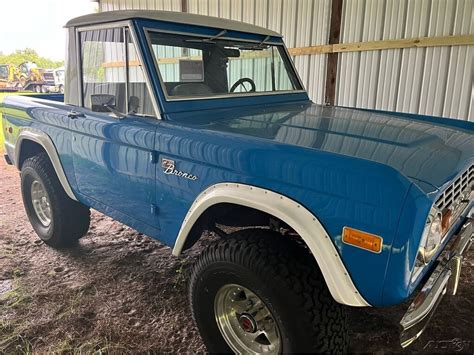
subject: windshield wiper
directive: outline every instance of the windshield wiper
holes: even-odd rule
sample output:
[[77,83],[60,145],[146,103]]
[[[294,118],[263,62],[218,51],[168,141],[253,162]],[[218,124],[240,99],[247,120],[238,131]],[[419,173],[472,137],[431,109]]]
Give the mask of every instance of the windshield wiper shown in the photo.
[[215,44],[214,40],[222,36],[227,33],[227,30],[223,30],[217,34],[216,35],[209,38],[197,39],[189,39],[185,40],[185,42],[200,43],[204,43]]

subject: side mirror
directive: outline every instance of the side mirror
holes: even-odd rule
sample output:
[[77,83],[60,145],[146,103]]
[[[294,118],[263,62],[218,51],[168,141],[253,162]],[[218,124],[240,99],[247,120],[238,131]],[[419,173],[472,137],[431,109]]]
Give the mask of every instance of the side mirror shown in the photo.
[[92,94],[91,97],[91,110],[94,112],[110,112],[110,108],[115,108],[116,104],[116,99],[114,95],[106,94]]

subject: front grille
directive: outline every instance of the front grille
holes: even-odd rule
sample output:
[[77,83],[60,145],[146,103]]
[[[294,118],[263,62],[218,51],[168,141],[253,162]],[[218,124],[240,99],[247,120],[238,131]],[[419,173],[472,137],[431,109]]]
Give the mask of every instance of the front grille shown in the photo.
[[441,212],[451,209],[456,209],[460,201],[463,197],[463,193],[468,192],[473,188],[474,184],[474,165],[472,165],[448,187],[437,200],[435,204]]

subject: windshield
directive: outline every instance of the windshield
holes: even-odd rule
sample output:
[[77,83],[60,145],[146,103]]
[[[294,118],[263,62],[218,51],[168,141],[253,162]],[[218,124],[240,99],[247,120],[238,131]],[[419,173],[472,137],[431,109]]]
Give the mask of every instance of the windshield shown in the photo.
[[221,95],[247,95],[257,93],[278,93],[302,90],[300,83],[282,45],[263,44],[215,38],[209,39],[180,35],[149,32],[149,36],[154,56],[156,60],[164,91],[169,99],[186,97],[193,98],[199,97],[203,98]]

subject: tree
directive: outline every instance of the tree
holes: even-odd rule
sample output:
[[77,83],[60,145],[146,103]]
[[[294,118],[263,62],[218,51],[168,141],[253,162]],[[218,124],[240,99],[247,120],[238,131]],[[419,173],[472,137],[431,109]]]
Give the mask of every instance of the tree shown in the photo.
[[64,61],[54,61],[50,59],[39,56],[35,50],[30,48],[27,48],[22,50],[17,50],[13,53],[6,55],[0,52],[0,64],[11,64],[17,66],[22,63],[26,61],[35,62],[39,68],[50,69],[57,68],[64,65]]

